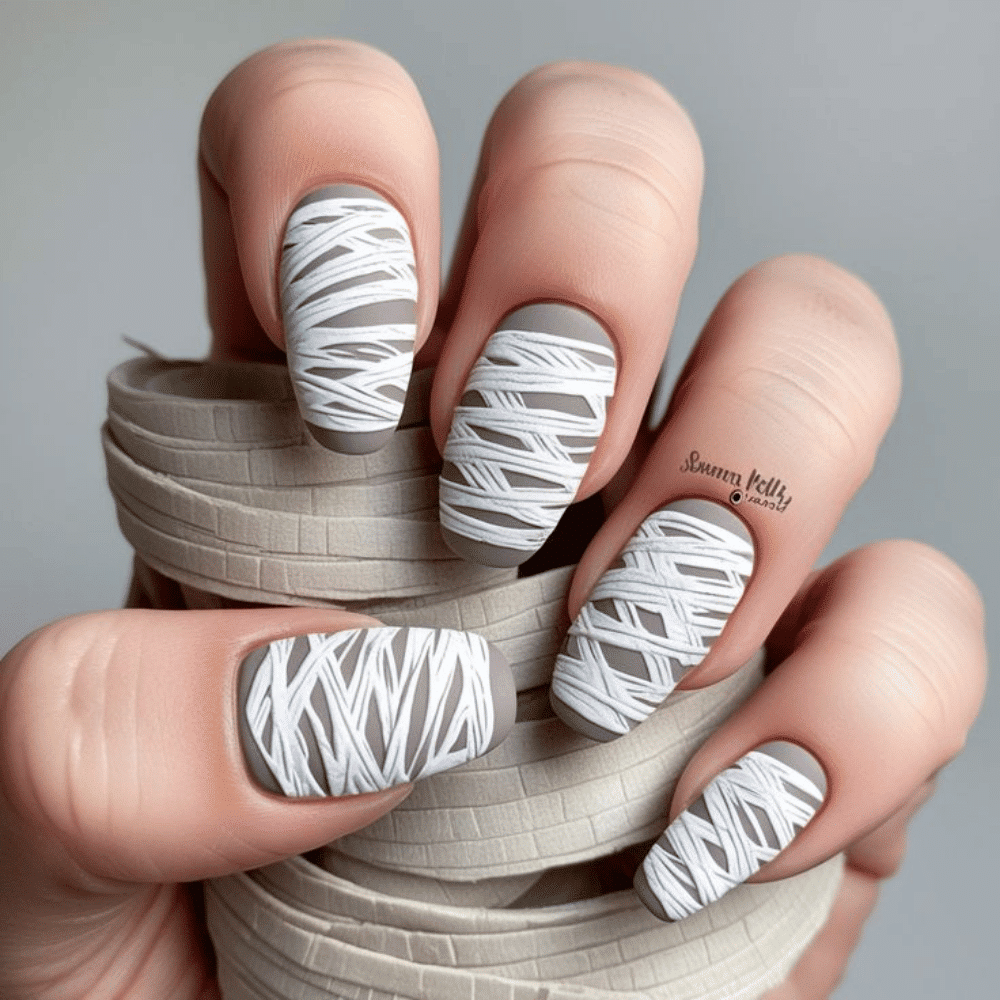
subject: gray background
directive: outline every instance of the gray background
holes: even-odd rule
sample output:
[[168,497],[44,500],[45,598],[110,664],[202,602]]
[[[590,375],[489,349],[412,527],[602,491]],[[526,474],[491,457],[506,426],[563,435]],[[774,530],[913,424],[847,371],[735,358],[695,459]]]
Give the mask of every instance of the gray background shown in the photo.
[[[564,2],[560,1],[365,3],[17,3],[0,5],[0,338],[0,466],[3,489],[0,647],[7,648],[30,628],[65,613],[120,604],[130,554],[117,533],[97,442],[107,369],[130,354],[120,337],[131,334],[171,356],[198,356],[206,344],[194,165],[196,129],[202,105],[223,73],[252,50],[282,38],[329,34],[363,39],[394,54],[414,75],[437,127],[441,146],[445,247],[450,250],[480,134],[494,104],[519,75],[553,58],[582,57],[631,65],[660,79],[689,109],[703,137],[707,167],[701,250],[681,310],[671,368],[674,373],[713,303],[735,276],[761,258],[791,249],[818,252],[861,274],[880,292],[897,324],[906,371],[903,404],[875,472],[844,519],[826,557],[876,538],[909,535],[939,547],[966,567],[994,607],[998,594],[995,510],[998,494],[997,298],[1000,158],[1000,6],[994,2]],[[838,998],[993,996],[996,984],[997,761],[1000,706],[994,690],[960,760],[945,772],[938,795],[913,825],[910,856],[902,875],[888,885]]]

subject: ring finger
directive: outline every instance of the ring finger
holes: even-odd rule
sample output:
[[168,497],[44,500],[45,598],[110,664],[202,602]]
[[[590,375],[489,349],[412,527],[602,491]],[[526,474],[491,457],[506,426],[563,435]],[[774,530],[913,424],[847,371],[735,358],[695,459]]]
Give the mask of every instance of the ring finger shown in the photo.
[[790,256],[760,264],[734,283],[711,317],[676,389],[663,429],[632,486],[582,558],[569,595],[572,624],[552,682],[553,707],[567,723],[597,740],[619,737],[651,713],[678,684],[697,688],[727,677],[760,646],[807,575],[853,495],[867,475],[896,406],[899,390],[899,364],[891,324],[879,301],[862,282],[833,265],[812,257]]

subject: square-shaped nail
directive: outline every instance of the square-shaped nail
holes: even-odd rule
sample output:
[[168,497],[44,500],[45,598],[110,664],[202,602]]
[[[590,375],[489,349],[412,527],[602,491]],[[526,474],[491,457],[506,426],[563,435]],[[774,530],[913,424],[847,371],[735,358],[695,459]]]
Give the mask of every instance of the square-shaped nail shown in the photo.
[[648,716],[663,702],[685,674],[703,661],[741,598],[753,568],[754,550],[751,536],[743,522],[725,506],[707,500],[689,499],[672,503],[648,515],[610,568],[603,574],[570,628],[555,667],[551,691],[552,707],[569,726],[594,739],[609,740],[622,736]]
[[510,668],[498,650],[477,634],[456,630],[413,627],[374,627],[277,639],[251,652],[240,665],[238,714],[241,743],[250,772],[262,787],[284,796],[334,796],[375,791],[449,769],[488,752],[501,742],[513,724],[517,698]]
[[417,285],[415,257],[409,228],[402,214],[378,193],[357,185],[333,185],[316,190],[301,200],[288,220],[282,249],[280,273],[281,306],[290,373],[304,421],[317,441],[336,452],[356,454],[374,451],[387,442],[399,421],[410,377],[416,331]]
[[440,487],[441,526],[445,539],[457,553],[479,564],[509,567],[521,564],[541,547],[574,497],[604,428],[608,400],[614,392],[616,373],[615,349],[603,326],[586,311],[566,304],[544,303],[522,307],[507,316],[491,336],[471,372],[455,413],[445,448]]
[[653,846],[635,876],[634,885],[644,904],[661,919],[675,921],[694,913],[748,879],[793,841],[819,810],[826,796],[827,782],[823,768],[812,755],[796,744],[777,740],[754,749],[714,778],[699,798],[678,815]]

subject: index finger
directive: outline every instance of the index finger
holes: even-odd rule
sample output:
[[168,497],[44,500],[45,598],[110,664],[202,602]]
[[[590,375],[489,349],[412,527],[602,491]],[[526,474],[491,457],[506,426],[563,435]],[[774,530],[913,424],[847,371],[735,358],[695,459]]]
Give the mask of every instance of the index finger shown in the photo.
[[282,44],[260,51],[232,70],[211,96],[202,119],[199,156],[208,311],[216,358],[272,359],[284,349],[304,421],[320,443],[337,451],[355,453],[376,450],[392,434],[401,413],[414,353],[428,336],[437,304],[440,246],[437,146],[429,118],[413,82],[399,64],[380,51],[351,41],[309,40]]

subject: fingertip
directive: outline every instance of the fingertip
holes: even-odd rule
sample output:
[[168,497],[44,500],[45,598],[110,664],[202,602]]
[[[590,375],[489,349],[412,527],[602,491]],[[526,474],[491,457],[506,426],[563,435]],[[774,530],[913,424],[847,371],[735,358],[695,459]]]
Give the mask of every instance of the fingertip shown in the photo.
[[387,443],[401,419],[412,370],[418,318],[417,263],[409,224],[403,214],[379,192],[354,183],[320,186],[301,198],[289,217],[283,239],[280,263],[280,303],[289,370],[302,415],[313,436],[321,445],[339,453],[365,454]]
[[484,343],[470,337],[464,347],[479,351],[453,413],[444,449],[440,489],[441,525],[450,546],[463,557],[486,565],[511,567],[522,563],[538,551],[553,532],[567,507],[575,500],[589,464],[603,434],[609,401],[613,397],[617,376],[617,349],[603,324],[588,311],[565,302],[538,302],[517,307],[502,319]]
[[304,419],[327,432],[313,435],[322,445],[340,453],[363,454],[382,446],[396,426],[414,351],[429,333],[437,305],[440,264],[440,206],[437,144],[427,111],[411,78],[395,60],[374,48],[350,41],[308,39],[273,45],[251,56],[230,73],[211,96],[202,119],[200,151],[205,177],[203,188],[206,274],[216,353],[228,357],[260,352],[264,338],[286,351]]
[[828,789],[828,781],[826,771],[815,756],[796,743],[785,741],[773,741],[759,747],[758,751],[774,758],[806,777],[818,789],[824,798]]
[[603,541],[590,559],[591,568],[602,560],[605,567],[576,614],[556,663],[552,681],[553,709],[574,729],[598,740],[623,735],[650,715],[709,654],[741,600],[754,567],[754,539],[744,523],[729,507],[697,497],[673,501],[647,515],[615,556]]
[[626,734],[627,729],[620,732],[603,727],[591,719],[586,717],[566,703],[559,695],[557,685],[554,681],[549,693],[549,698],[552,709],[559,719],[570,728],[584,736],[597,742],[610,742]]
[[826,798],[826,779],[819,761],[801,747],[781,739],[756,746],[713,777],[700,794],[676,814],[642,862],[636,888],[644,902],[657,915],[678,921],[699,912],[757,874],[768,863],[785,853],[818,814]]
[[516,714],[516,694],[512,673],[501,653],[477,634],[445,628],[379,626],[275,638],[245,656],[240,671],[237,711],[243,755],[252,778],[267,791],[293,799],[337,798],[375,791],[448,770],[491,751],[508,733]]

